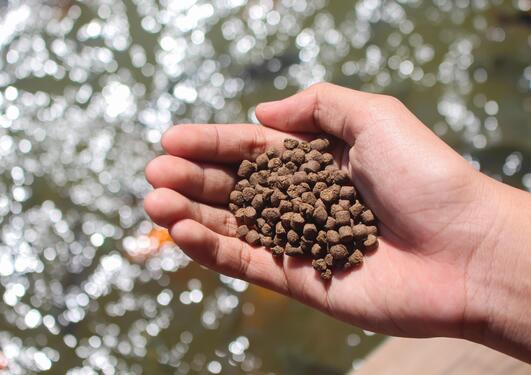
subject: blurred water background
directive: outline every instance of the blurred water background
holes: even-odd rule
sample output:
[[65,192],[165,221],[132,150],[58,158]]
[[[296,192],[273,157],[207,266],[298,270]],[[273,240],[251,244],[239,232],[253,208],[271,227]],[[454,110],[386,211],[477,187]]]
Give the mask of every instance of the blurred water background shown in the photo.
[[2,373],[105,374],[175,373],[340,374],[355,368],[383,337],[342,324],[285,298],[238,280],[215,274],[196,265],[172,244],[165,232],[152,226],[143,212],[142,198],[149,189],[142,172],[147,161],[161,152],[159,141],[162,133],[175,122],[253,122],[254,106],[261,101],[279,99],[320,80],[327,80],[349,87],[398,96],[433,130],[479,169],[519,188],[531,190],[531,67],[530,0],[339,1],[267,0],[0,1],[0,6],[0,310],[0,365],[9,365]]

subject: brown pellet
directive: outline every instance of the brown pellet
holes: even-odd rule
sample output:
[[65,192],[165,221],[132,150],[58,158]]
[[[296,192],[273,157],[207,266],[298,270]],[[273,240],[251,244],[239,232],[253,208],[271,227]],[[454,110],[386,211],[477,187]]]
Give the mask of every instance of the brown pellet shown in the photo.
[[284,248],[280,246],[277,245],[277,246],[272,247],[272,254],[277,257],[280,256],[282,256],[284,253]]
[[342,170],[336,170],[330,175],[332,175],[333,181],[336,184],[345,184],[350,182],[350,180],[347,172]]
[[270,175],[269,171],[263,170],[259,171],[251,174],[249,178],[250,185],[254,186],[267,184]]
[[313,172],[317,172],[320,168],[320,164],[318,161],[314,160],[311,160],[307,162],[303,164],[302,164],[299,170],[305,171],[307,173]]
[[332,273],[331,269],[327,269],[319,275],[324,280],[330,280],[332,277]]
[[308,239],[304,236],[301,236],[300,239],[300,245],[304,252],[309,254],[314,243],[312,240]]
[[299,197],[295,197],[297,198],[293,198],[291,201],[294,213],[299,213],[300,211],[300,207],[302,203],[303,203],[301,198]]
[[338,205],[342,207],[343,209],[348,211],[351,205],[351,204],[349,200],[341,199],[338,201]]
[[321,153],[322,152],[320,152],[316,150],[311,150],[310,152],[305,155],[305,159],[307,162],[313,160],[317,161],[319,163],[319,167],[322,162],[323,157]]
[[259,233],[255,230],[254,229],[249,231],[248,232],[245,236],[245,241],[252,245],[256,245],[260,243],[260,237]]
[[317,238],[316,236],[316,241],[324,247],[327,244],[326,239],[326,232],[322,230],[321,229],[318,233]]
[[308,181],[308,176],[306,172],[302,171],[298,171],[294,173],[293,176],[292,180],[293,184],[297,185]]
[[300,238],[298,234],[298,233],[293,230],[289,230],[287,234],[287,239],[290,244],[294,245],[298,243]]
[[358,239],[361,238],[366,237],[368,233],[367,228],[368,227],[363,224],[358,224],[354,226],[353,225],[352,230],[353,236]]
[[308,204],[313,205],[315,204],[317,199],[313,193],[308,191],[301,194],[301,198],[303,202]]
[[317,229],[315,225],[316,224],[305,224],[303,228],[303,233],[304,237],[310,240],[314,240],[317,235]]
[[289,228],[291,224],[291,218],[293,214],[293,212],[287,212],[283,214],[282,214],[280,218],[282,224],[284,228]]
[[316,200],[315,205],[316,208],[321,207],[325,209],[326,211],[327,207],[321,199],[320,198]]
[[321,226],[325,224],[327,220],[328,216],[328,214],[325,208],[321,206],[319,206],[314,210],[313,214],[313,218],[316,224]]
[[337,204],[332,204],[330,208],[330,212],[331,216],[335,216],[339,211],[344,211],[344,209],[341,205]]
[[235,186],[235,190],[240,191],[242,191],[245,187],[249,187],[251,186],[249,181],[247,179],[243,179],[239,181],[238,181]]
[[256,165],[248,160],[243,160],[239,167],[237,174],[238,176],[246,178],[250,176],[256,169]]
[[261,245],[265,247],[270,248],[274,246],[273,238],[269,236],[264,235],[260,237],[260,239]]
[[265,220],[269,222],[273,222],[279,219],[280,217],[280,211],[277,209],[279,208],[265,208],[262,212],[262,216]]
[[317,257],[318,257],[322,256],[325,251],[321,245],[317,243],[316,243],[312,245],[311,252],[312,256]]
[[305,141],[300,141],[302,142],[299,142],[298,148],[302,150],[306,153],[310,151],[311,149],[310,145],[309,143]]
[[260,170],[262,169],[266,169],[268,166],[269,158],[266,153],[265,153],[258,155],[256,159],[257,168]]
[[286,168],[292,173],[295,173],[298,169],[297,165],[294,163],[290,161],[283,166]]
[[337,244],[330,247],[330,253],[334,259],[335,260],[342,260],[348,257],[348,251],[345,245],[341,244]]
[[282,153],[281,160],[286,163],[290,162],[291,161],[291,157],[293,153],[293,151],[288,149],[289,150],[286,150]]
[[323,258],[319,258],[321,259],[316,259],[312,261],[312,266],[318,271],[322,272],[326,270],[328,266]]
[[368,224],[374,221],[374,216],[371,210],[367,210],[361,213],[361,220],[366,224]]
[[310,186],[314,186],[319,180],[318,174],[314,172],[311,172],[307,174],[308,176],[308,182]]
[[291,161],[296,164],[299,165],[301,165],[305,160],[305,152],[300,149],[295,149],[292,154],[291,157]]
[[278,168],[277,172],[279,176],[287,176],[292,174],[292,171],[284,165],[279,168]]
[[354,238],[352,228],[349,226],[341,226],[338,230],[340,241],[347,244],[352,242]]
[[377,239],[375,235],[371,234],[369,234],[363,244],[368,249],[372,249],[377,243]]
[[230,195],[229,199],[231,203],[235,204],[240,207],[244,205],[245,201],[243,194],[241,191],[240,191],[235,190],[231,192]]
[[249,206],[244,209],[244,217],[243,215],[244,223],[247,225],[253,225],[257,217],[257,213],[255,209],[253,207]]
[[334,245],[339,243],[340,241],[340,237],[338,232],[334,230],[328,230],[326,233],[326,238],[328,243]]
[[372,211],[363,204],[346,171],[338,169],[331,153],[327,152],[331,142],[326,139],[317,139],[309,142],[286,138],[283,151],[272,148],[260,154],[253,160],[245,160],[240,163],[237,173],[239,178],[228,198],[229,209],[235,215],[238,225],[234,235],[254,246],[261,245],[269,249],[274,256],[305,256],[313,259],[312,265],[323,279],[329,280],[337,269],[345,269],[360,264],[363,260],[363,251],[373,250],[378,246],[376,219]]
[[291,138],[286,138],[283,143],[285,148],[289,150],[295,149],[299,145],[299,141]]
[[291,217],[290,223],[292,228],[297,231],[301,231],[302,230],[305,223],[305,221],[302,215],[298,213],[294,213]]
[[271,159],[272,158],[279,157],[280,153],[279,150],[273,147],[273,148],[270,149],[266,151],[266,155]]
[[322,156],[322,165],[326,165],[325,166],[332,164],[334,160],[333,155],[329,153],[323,153]]
[[352,265],[357,265],[362,263],[363,261],[363,254],[360,250],[356,249],[349,257],[348,259],[348,263]]
[[237,229],[236,231],[237,237],[241,239],[245,237],[249,231],[248,227],[245,225],[240,225]]
[[328,216],[325,223],[324,228],[328,230],[331,230],[335,228],[337,223],[336,224],[336,220],[333,217],[329,216]]
[[316,150],[321,152],[325,150],[329,147],[330,143],[327,139],[315,139],[317,140],[313,140],[310,142],[310,146],[312,150]]
[[356,201],[354,205],[351,206],[349,210],[351,214],[351,216],[354,220],[358,218],[364,207],[359,201]]
[[367,234],[369,235],[371,234],[376,236],[378,234],[378,230],[376,226],[367,226]]
[[277,183],[276,181],[276,185],[279,189],[286,190],[292,183],[292,177],[290,176],[278,176]]
[[280,246],[285,246],[287,242],[287,239],[283,236],[276,235],[273,239],[274,244]]
[[330,188],[325,188],[327,189],[322,190],[320,194],[320,198],[324,203],[329,205],[337,201],[339,195],[334,189]]
[[264,206],[264,202],[263,195],[261,194],[257,194],[252,198],[251,205],[255,210],[260,211]]
[[275,189],[273,193],[270,198],[271,205],[274,207],[278,207],[279,206],[281,201],[286,199],[287,197],[288,196],[278,189]]
[[283,165],[282,160],[279,158],[273,158],[268,161],[268,167],[270,170],[275,171]]
[[266,223],[260,227],[261,233],[268,236],[272,234],[272,228],[270,224]]
[[306,220],[311,220],[314,211],[314,207],[310,204],[302,202],[299,206],[299,211],[303,216]]
[[340,190],[340,199],[349,200],[351,201],[355,199],[356,197],[356,192],[354,187],[352,186],[342,186]]
[[281,214],[292,211],[293,207],[293,205],[290,201],[286,200],[282,200],[278,206],[279,210]]
[[245,211],[245,208],[239,208],[235,213],[236,220],[240,223],[243,222],[244,215]]
[[343,210],[341,211],[336,212],[335,217],[334,215],[337,224],[341,226],[350,224],[350,215],[349,211]]
[[305,254],[300,246],[294,246],[289,243],[287,243],[285,247],[285,253],[286,255],[295,256],[299,256]]
[[286,226],[281,222],[277,222],[275,226],[275,231],[276,235],[283,236],[285,236],[287,232],[286,230]]
[[243,197],[246,203],[250,203],[253,199],[255,197],[256,193],[255,189],[251,187],[246,187],[242,192]]

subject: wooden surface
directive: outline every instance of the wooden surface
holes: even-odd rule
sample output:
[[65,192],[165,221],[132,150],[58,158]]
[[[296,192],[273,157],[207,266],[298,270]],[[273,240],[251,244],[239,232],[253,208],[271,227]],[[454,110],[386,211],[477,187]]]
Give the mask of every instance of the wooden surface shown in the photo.
[[367,360],[355,371],[350,375],[444,375],[496,375],[500,374],[507,375],[531,375],[531,365],[525,363],[481,345],[476,344],[463,340],[443,338],[423,339],[389,338],[369,356]]

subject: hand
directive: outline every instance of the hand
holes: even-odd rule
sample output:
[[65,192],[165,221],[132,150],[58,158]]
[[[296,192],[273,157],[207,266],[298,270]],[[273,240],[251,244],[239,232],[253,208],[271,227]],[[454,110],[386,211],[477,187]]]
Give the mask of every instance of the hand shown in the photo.
[[[178,125],[169,130],[162,139],[162,145],[169,154],[155,159],[146,168],[147,179],[157,189],[146,197],[145,209],[155,222],[169,228],[174,241],[195,260],[219,272],[247,280],[288,295],[342,320],[373,331],[394,335],[420,337],[431,336],[466,337],[480,341],[488,320],[485,309],[491,298],[484,290],[487,272],[493,255],[492,246],[486,246],[502,229],[499,223],[501,185],[478,172],[427,128],[397,100],[390,97],[360,92],[326,84],[319,84],[282,101],[265,103],[257,107],[256,116],[264,126],[248,125]],[[346,272],[337,272],[329,283],[323,282],[308,260],[285,257],[279,263],[263,248],[254,248],[234,237],[237,225],[234,217],[226,208],[229,193],[235,184],[235,164],[243,159],[254,158],[268,147],[281,146],[283,138],[290,136],[305,139],[316,138],[321,132],[335,136],[333,153],[339,166],[348,172],[367,204],[377,216],[381,233],[379,249],[367,257],[362,267]]]

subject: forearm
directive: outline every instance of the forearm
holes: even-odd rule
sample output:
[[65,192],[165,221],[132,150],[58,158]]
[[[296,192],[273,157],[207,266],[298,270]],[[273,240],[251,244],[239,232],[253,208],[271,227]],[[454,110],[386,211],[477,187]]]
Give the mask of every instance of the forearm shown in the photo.
[[478,342],[531,363],[531,194],[510,187],[490,180],[489,196],[484,198],[494,200],[497,209],[490,213],[493,217],[492,224],[486,230],[480,245],[470,261],[469,269],[470,287],[468,291],[470,302],[463,332],[465,338]]

